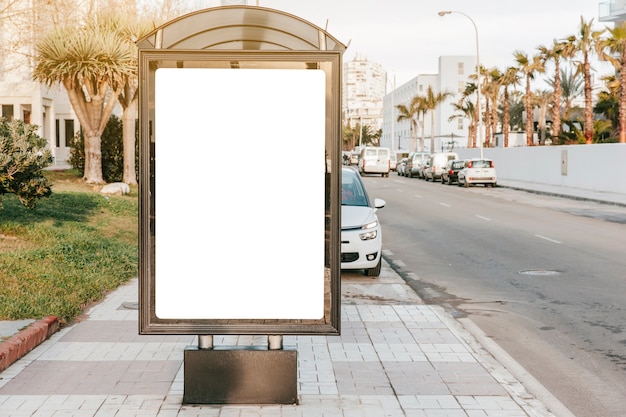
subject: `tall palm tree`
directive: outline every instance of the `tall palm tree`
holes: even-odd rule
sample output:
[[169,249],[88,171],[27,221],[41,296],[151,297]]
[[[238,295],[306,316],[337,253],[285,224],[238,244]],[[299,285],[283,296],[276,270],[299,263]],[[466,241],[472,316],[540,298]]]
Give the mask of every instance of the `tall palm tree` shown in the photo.
[[[420,115],[423,113],[422,98],[419,96],[414,96],[409,105],[401,104],[395,106],[398,110],[397,122],[405,121],[409,121],[410,135],[410,150],[414,151],[418,149],[417,144],[417,132],[419,124]],[[423,150],[423,142],[420,149]]]
[[515,67],[508,67],[504,72],[500,80],[500,84],[503,89],[503,115],[502,128],[504,136],[504,147],[508,147],[510,124],[510,106],[509,87],[518,85],[520,80],[518,69]]
[[539,136],[539,144],[545,144],[546,137],[547,113],[549,103],[553,98],[553,93],[546,90],[536,90],[533,95],[533,99],[534,105],[539,108],[538,124]]
[[[476,91],[477,85],[472,82],[465,83],[465,88],[456,104],[452,104],[456,111],[459,111],[462,116],[470,120],[468,127],[468,142],[467,146],[473,148],[477,147],[478,123],[478,112],[477,107],[471,99],[472,96],[476,95]],[[458,115],[452,115],[449,120],[451,120],[458,117]],[[466,113],[471,108],[472,113]]]
[[422,103],[423,107],[426,112],[430,112],[431,118],[431,141],[430,146],[431,152],[434,152],[435,144],[434,128],[435,122],[435,109],[449,97],[453,94],[447,91],[434,93],[433,87],[429,85],[427,89],[426,94],[422,99]]
[[534,77],[535,72],[543,72],[545,68],[542,60],[540,56],[536,55],[531,58],[529,58],[527,54],[521,51],[515,51],[514,54],[515,60],[519,67],[519,71],[525,75],[525,98],[526,124],[526,139],[528,147],[533,145],[533,135],[534,131],[533,127],[534,123],[533,116],[532,94],[531,87],[531,81]]
[[544,46],[537,47],[545,62],[553,61],[555,66],[554,71],[554,79],[548,82],[553,87],[552,104],[552,139],[553,143],[557,143],[561,128],[561,98],[562,94],[561,77],[561,60],[570,58],[574,55],[575,49],[570,42],[553,40],[553,44],[551,48]]
[[586,22],[581,15],[579,31],[578,34],[569,36],[567,40],[582,57],[582,61],[578,61],[576,65],[578,72],[583,74],[584,78],[584,91],[585,99],[584,122],[584,129],[585,143],[589,144],[593,143],[593,114],[592,93],[591,70],[590,55],[597,50],[596,44],[600,39],[605,30],[597,31],[592,29],[593,19]]
[[85,159],[84,178],[87,183],[103,183],[101,144],[101,135],[110,117],[127,78],[134,69],[133,50],[115,34],[99,27],[83,27],[69,26],[56,29],[40,40],[37,45],[36,65],[33,74],[33,79],[46,84],[50,87],[55,84],[63,84],[68,94],[69,100],[80,123],[85,137]]
[[610,36],[604,39],[597,41],[597,49],[598,53],[602,59],[607,60],[615,67],[616,71],[619,75],[619,91],[618,106],[619,128],[619,143],[626,143],[626,71],[623,69],[626,68],[626,24],[623,23],[612,29],[608,29]]
[[584,93],[583,85],[584,86],[583,80],[577,72],[565,68],[561,68],[561,101],[563,104],[563,117],[561,118],[569,119],[573,104],[573,101],[578,97]]
[[500,94],[500,90],[502,86],[501,81],[503,74],[498,68],[493,68],[489,70],[485,70],[483,74],[484,86],[483,88],[485,100],[485,128],[486,126],[485,145],[488,147],[492,146],[492,139],[497,130],[498,118],[497,114],[498,108],[498,103]]

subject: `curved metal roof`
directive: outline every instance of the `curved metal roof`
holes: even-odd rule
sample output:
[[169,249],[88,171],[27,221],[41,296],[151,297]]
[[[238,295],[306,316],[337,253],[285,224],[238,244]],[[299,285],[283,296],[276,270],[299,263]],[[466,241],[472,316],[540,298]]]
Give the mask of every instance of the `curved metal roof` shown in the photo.
[[224,6],[200,10],[172,20],[164,24],[136,43],[140,49],[195,50],[275,50],[316,51],[327,50],[344,51],[347,47],[327,32],[315,25],[296,16],[277,10],[252,6]]

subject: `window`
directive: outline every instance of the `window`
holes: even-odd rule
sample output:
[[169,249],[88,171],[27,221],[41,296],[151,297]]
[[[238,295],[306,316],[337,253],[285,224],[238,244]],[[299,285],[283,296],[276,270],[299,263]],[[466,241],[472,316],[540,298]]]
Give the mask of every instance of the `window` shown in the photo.
[[463,75],[464,73],[464,63],[462,62],[460,62],[457,64],[458,68],[458,73],[459,75]]
[[60,147],[60,121],[61,120],[57,119],[55,121],[55,145],[57,148]]
[[457,89],[459,93],[463,93],[464,92],[465,84],[463,81],[460,81],[459,80]]
[[13,109],[13,105],[2,105],[2,117],[7,119],[8,121],[12,121],[14,116]]
[[66,119],[64,120],[65,124],[65,141],[64,146],[68,146],[74,136],[74,120],[72,119]]
[[463,119],[459,118],[458,120],[457,118],[457,128],[458,130],[462,130],[463,128]]

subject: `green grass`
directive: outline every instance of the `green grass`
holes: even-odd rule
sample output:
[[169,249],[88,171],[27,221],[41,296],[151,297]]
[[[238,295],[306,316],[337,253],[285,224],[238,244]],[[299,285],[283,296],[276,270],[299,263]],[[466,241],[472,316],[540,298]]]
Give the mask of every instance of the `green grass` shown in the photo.
[[125,196],[103,197],[97,189],[82,182],[73,171],[45,173],[53,182],[53,193],[51,197],[38,200],[35,210],[25,209],[13,195],[3,195],[3,206],[0,210],[0,320],[35,319],[50,315],[58,316],[62,323],[70,322],[79,316],[88,305],[99,300],[110,291],[138,274],[138,200],[136,187],[131,187],[131,193]]

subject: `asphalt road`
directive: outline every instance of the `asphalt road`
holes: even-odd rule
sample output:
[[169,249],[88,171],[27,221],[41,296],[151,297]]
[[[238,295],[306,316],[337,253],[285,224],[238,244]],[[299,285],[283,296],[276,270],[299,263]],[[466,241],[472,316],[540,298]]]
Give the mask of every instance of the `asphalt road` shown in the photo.
[[504,188],[473,187],[468,189],[401,177],[392,173],[390,177],[368,176],[364,178],[371,196],[385,199],[388,205],[379,211],[387,260],[426,302],[442,304],[456,317],[467,317],[517,361],[577,417],[624,417],[626,411],[626,208],[538,195]]

